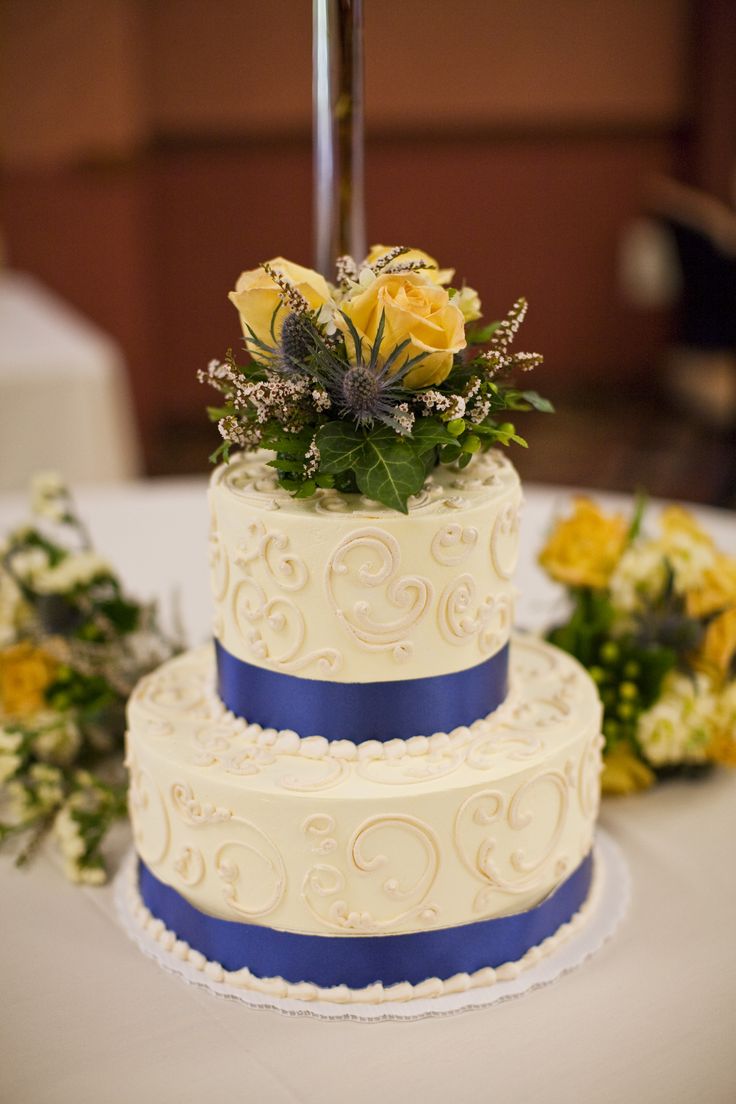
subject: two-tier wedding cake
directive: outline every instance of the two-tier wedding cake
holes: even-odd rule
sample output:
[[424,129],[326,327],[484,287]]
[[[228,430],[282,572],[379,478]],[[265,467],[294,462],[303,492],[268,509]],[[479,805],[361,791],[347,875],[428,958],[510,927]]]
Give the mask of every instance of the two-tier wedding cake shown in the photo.
[[361,267],[344,259],[337,286],[279,259],[241,278],[235,294],[251,359],[243,370],[232,361],[210,365],[209,377],[225,393],[226,405],[215,413],[224,437],[244,449],[214,471],[210,492],[214,643],[169,661],[140,684],[129,706],[130,809],[139,859],[133,909],[138,923],[173,954],[211,977],[245,989],[308,1001],[390,1002],[457,992],[513,976],[555,949],[584,919],[595,876],[592,847],[599,793],[600,704],[590,677],[572,658],[533,637],[511,637],[522,496],[518,475],[499,447],[516,434],[496,413],[544,403],[534,393],[511,390],[503,373],[532,355],[508,353],[524,307],[489,332],[469,332],[478,312],[475,292],[446,290],[446,276],[424,253],[377,248]]

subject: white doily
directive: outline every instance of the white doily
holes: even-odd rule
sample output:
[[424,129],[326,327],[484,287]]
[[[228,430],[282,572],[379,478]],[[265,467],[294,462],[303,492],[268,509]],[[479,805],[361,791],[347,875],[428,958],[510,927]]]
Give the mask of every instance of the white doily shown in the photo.
[[498,981],[491,987],[471,989],[465,992],[388,1004],[339,1004],[279,998],[243,989],[227,983],[214,981],[166,949],[136,921],[131,909],[131,881],[136,878],[137,858],[132,849],[115,880],[115,901],[119,917],[128,934],[146,955],[152,958],[163,968],[178,975],[187,983],[206,989],[215,996],[238,1001],[252,1008],[270,1010],[293,1016],[308,1016],[321,1019],[346,1019],[368,1022],[418,1019],[456,1014],[518,997],[532,990],[549,984],[578,967],[599,950],[612,935],[625,915],[630,897],[630,879],[627,864],[617,844],[602,828],[597,828],[595,848],[595,875],[586,922],[553,952],[511,980]]

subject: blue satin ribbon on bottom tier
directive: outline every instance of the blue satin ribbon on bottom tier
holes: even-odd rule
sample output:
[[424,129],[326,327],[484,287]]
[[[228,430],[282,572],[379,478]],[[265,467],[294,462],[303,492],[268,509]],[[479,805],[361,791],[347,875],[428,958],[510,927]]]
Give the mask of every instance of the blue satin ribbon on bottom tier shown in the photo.
[[487,660],[471,668],[444,675],[393,681],[347,683],[310,679],[261,668],[236,657],[215,640],[219,697],[232,713],[264,727],[295,730],[302,736],[321,735],[329,740],[346,739],[358,744],[369,740],[385,741],[451,731],[457,727],[470,724],[494,711],[505,699],[508,687],[508,644]]
[[192,948],[231,972],[246,967],[257,977],[281,977],[293,984],[305,981],[325,988],[340,985],[358,989],[380,981],[385,987],[402,981],[417,984],[432,976],[443,980],[456,975],[519,960],[530,948],[540,944],[578,911],[587,897],[592,880],[593,858],[592,851],[568,878],[540,904],[524,912],[450,928],[395,935],[331,936],[292,933],[263,926],[216,918],[199,911],[173,889],[158,880],[141,860],[139,870],[140,894],[149,911]]

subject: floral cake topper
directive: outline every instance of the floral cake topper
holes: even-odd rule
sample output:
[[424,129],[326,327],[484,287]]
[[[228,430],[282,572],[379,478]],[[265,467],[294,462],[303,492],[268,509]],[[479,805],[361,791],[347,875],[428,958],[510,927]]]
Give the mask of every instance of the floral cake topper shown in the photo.
[[510,351],[527,310],[526,300],[519,298],[503,320],[481,328],[472,326],[481,316],[480,298],[474,288],[450,286],[454,275],[421,250],[377,245],[360,264],[347,255],[338,259],[336,284],[331,285],[319,273],[279,257],[243,273],[229,296],[240,315],[248,361],[242,366],[230,350],[224,361],[214,360],[198,376],[221,392],[225,402],[208,410],[224,439],[211,459],[228,459],[231,449],[272,449],[276,456],[270,462],[283,486],[297,497],[310,497],[319,487],[361,493],[405,514],[409,498],[420,491],[429,472],[438,462],[467,466],[474,454],[495,445],[526,444],[503,413],[533,409],[550,412],[551,404],[536,393],[512,385],[514,370],[528,371],[543,362],[539,354]]

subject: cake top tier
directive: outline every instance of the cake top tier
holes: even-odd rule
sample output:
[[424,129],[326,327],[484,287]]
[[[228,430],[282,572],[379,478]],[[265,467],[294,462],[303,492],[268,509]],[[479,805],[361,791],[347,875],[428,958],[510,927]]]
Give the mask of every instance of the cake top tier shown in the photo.
[[[352,493],[342,493],[334,489],[319,489],[309,498],[296,498],[283,487],[275,470],[268,463],[273,454],[261,452],[240,454],[229,463],[218,467],[212,477],[212,489],[221,484],[247,508],[279,513],[290,518],[333,517],[373,518],[387,521],[400,519],[395,510],[364,495]],[[423,488],[407,500],[408,516],[431,515],[452,520],[462,513],[463,517],[474,510],[487,511],[508,498],[509,493],[519,494],[519,478],[512,464],[504,454],[497,449],[481,454],[470,470],[459,470],[455,467],[439,466],[426,477]],[[449,536],[443,529],[440,539],[443,548],[453,544],[454,528]],[[448,556],[457,559],[457,552]]]
[[466,470],[438,466],[408,505],[408,517],[359,495],[321,489],[308,499],[296,499],[283,489],[263,455],[243,456],[215,470],[210,487],[211,527],[210,548],[216,636],[223,649],[237,660],[272,672],[331,682],[378,683],[430,678],[473,669],[501,651],[508,641],[513,613],[513,573],[517,560],[521,486],[512,464],[498,451],[491,449]]

